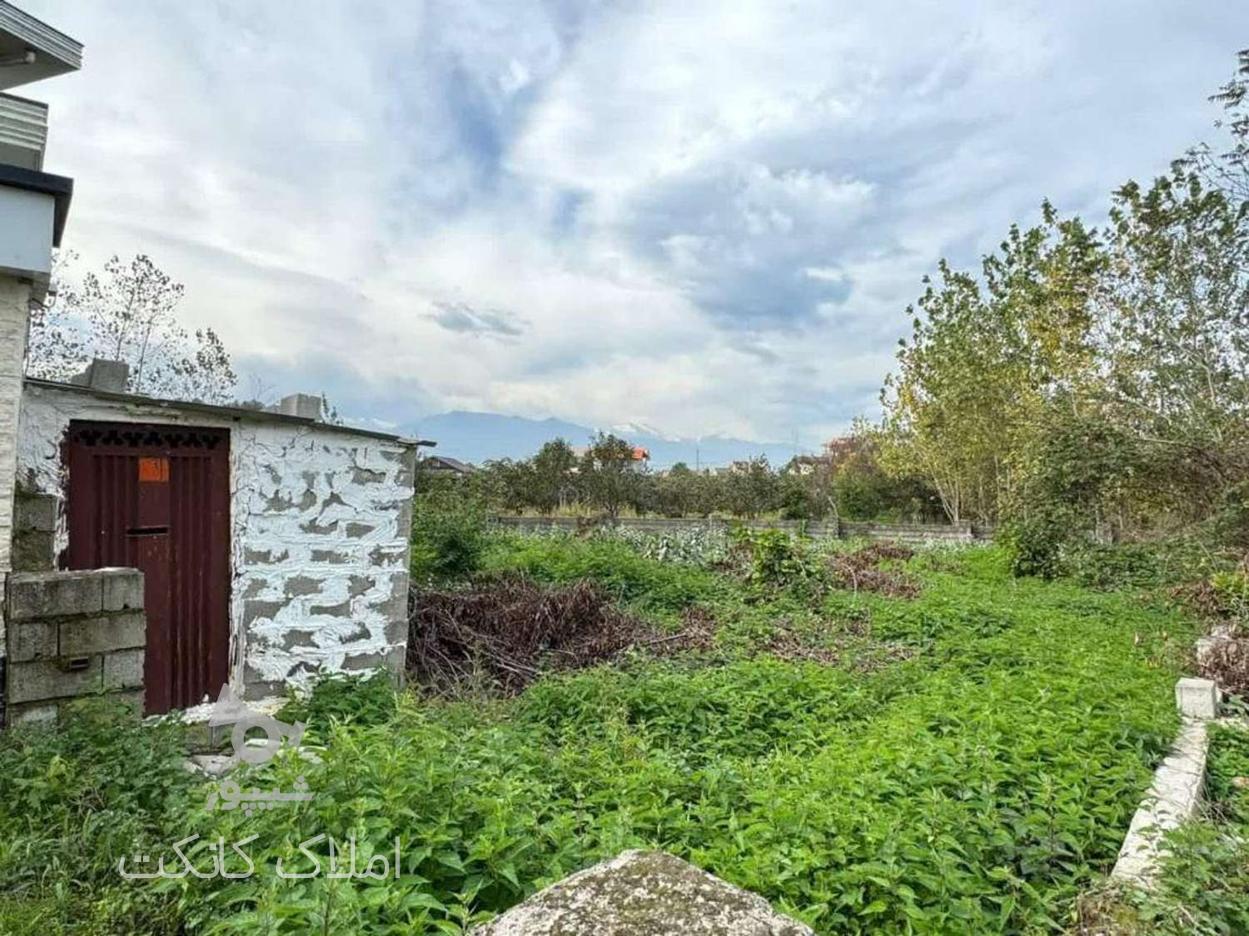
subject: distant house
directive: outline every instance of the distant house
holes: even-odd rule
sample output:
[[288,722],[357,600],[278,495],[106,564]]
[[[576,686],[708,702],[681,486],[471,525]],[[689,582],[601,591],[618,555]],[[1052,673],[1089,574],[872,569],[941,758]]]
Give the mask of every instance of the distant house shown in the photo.
[[[648,464],[651,456],[649,450],[641,446],[631,446],[631,463],[629,467],[635,470],[640,470],[645,468]],[[590,451],[590,446],[576,446],[572,449],[575,456],[579,459],[584,458]]]
[[465,477],[475,473],[477,469],[471,465],[451,457],[436,455],[430,455],[418,461],[418,471],[426,476],[437,477]]
[[826,467],[830,464],[830,460],[827,456],[799,455],[791,459],[781,471],[787,474],[794,474],[805,477],[809,476]]

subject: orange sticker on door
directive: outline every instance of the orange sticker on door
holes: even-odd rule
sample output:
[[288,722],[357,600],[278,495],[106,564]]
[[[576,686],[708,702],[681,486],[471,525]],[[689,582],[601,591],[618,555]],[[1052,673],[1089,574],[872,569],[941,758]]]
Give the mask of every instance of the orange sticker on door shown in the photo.
[[156,483],[169,483],[169,460],[164,457],[139,457],[138,462],[138,478],[139,482]]

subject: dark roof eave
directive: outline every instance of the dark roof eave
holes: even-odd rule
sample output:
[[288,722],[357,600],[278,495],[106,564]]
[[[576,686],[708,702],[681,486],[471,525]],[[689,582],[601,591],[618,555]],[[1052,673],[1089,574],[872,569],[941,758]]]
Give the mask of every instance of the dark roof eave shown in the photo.
[[191,401],[170,400],[134,394],[102,390],[86,386],[36,378],[27,377],[23,379],[25,385],[87,395],[100,399],[171,410],[182,410],[238,420],[253,420],[314,426],[332,431],[389,441],[413,448],[435,446],[433,441],[407,438],[391,433],[323,422],[309,418],[263,410]]
[[52,196],[55,200],[53,223],[53,245],[59,248],[73,193],[73,179],[7,164],[0,163],[0,185]]

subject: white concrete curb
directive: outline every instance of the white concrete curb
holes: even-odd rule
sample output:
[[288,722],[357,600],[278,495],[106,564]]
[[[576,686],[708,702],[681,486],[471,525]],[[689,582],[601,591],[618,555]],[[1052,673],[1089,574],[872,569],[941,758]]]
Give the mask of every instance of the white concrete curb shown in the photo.
[[1219,690],[1211,680],[1187,678],[1179,681],[1176,687],[1177,706],[1183,718],[1182,726],[1170,753],[1156,770],[1151,787],[1134,815],[1110,878],[1148,888],[1152,884],[1161,858],[1167,853],[1162,837],[1194,814],[1201,800],[1204,784],[1208,744],[1208,722],[1218,714]]

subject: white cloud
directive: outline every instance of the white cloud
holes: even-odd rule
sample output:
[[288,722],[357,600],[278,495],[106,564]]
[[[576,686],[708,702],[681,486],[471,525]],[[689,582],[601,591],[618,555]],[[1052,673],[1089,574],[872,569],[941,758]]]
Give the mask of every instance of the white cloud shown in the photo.
[[77,179],[66,243],[94,267],[111,253],[147,252],[187,285],[186,317],[215,326],[248,366],[350,400],[360,414],[401,423],[438,408],[490,409],[609,425],[631,420],[674,432],[817,440],[872,404],[921,276],[944,254],[969,264],[1049,195],[1062,209],[1096,214],[1122,179],[1155,173],[1210,125],[1205,95],[1225,79],[1248,24],[1233,6],[1115,2],[885,4],[737,2],[627,3],[460,2],[255,4],[24,2],[25,8],[87,43],[85,72],[26,90],[53,103],[49,169]]

